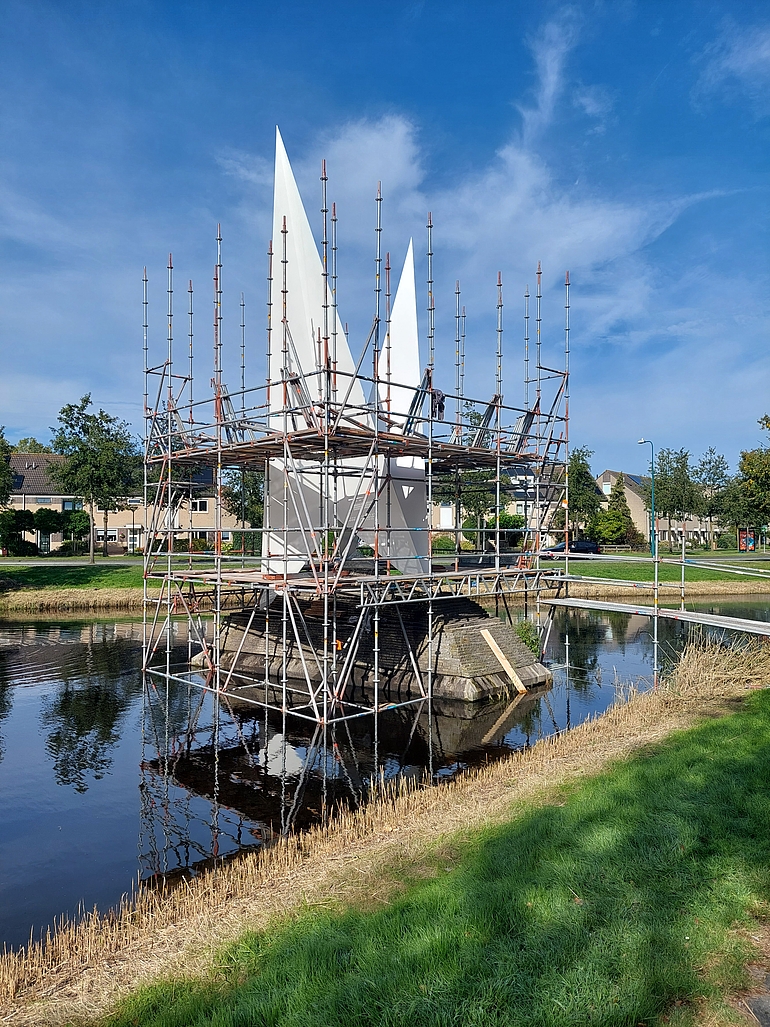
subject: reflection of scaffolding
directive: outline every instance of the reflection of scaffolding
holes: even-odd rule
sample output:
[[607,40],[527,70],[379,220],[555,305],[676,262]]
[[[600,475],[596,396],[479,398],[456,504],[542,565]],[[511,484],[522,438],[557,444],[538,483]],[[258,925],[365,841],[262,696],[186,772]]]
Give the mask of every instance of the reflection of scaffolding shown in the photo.
[[[337,310],[336,215],[333,207],[329,240],[325,166],[322,177],[323,240],[320,260],[279,137],[274,228],[281,271],[276,273],[271,242],[268,274],[267,379],[263,385],[246,389],[243,334],[241,340],[241,389],[229,390],[223,377],[221,237],[218,233],[214,289],[214,362],[211,394],[194,398],[192,282],[189,287],[189,331],[182,371],[174,361],[173,265],[169,258],[166,359],[150,363],[147,282],[145,273],[145,344],[146,488],[151,514],[146,535],[145,578],[160,580],[160,593],[145,601],[145,667],[152,679],[193,684],[326,725],[393,707],[417,706],[433,698],[439,640],[434,634],[435,604],[469,597],[504,604],[512,594],[535,599],[560,576],[540,566],[540,551],[557,511],[567,508],[569,322],[565,326],[565,368],[556,371],[541,361],[540,269],[537,274],[537,346],[532,375],[527,344],[525,408],[503,403],[503,280],[497,282],[496,376],[491,400],[479,401],[465,396],[465,312],[457,290],[455,393],[443,394],[436,384],[431,222],[428,218],[428,366],[419,368],[411,243],[395,299],[391,304],[390,261],[387,255],[382,296],[381,195],[377,195],[375,316],[358,356],[353,356]],[[237,549],[222,528],[227,481],[255,473],[264,481],[264,520],[261,527],[241,526]],[[461,513],[469,490],[482,488],[492,497],[492,517],[476,532],[483,553],[470,567],[463,555]],[[453,501],[455,546],[438,567],[431,559],[432,510],[437,496]],[[182,523],[196,496],[213,493],[215,524],[207,553],[193,553],[191,524]],[[527,494],[525,544],[521,552],[506,554],[506,504],[514,483]],[[399,645],[411,682],[394,696],[383,668],[383,646]],[[177,616],[187,618],[195,666],[174,657],[170,624]],[[239,659],[248,638],[265,645],[262,679],[239,668]],[[240,640],[234,649],[222,650],[223,627],[231,612],[240,618]],[[426,644],[416,653],[404,624],[419,617],[424,623]],[[201,610],[213,613],[213,636],[207,638],[200,623]],[[275,326],[274,282],[280,283],[280,327]],[[385,620],[402,627],[386,637],[381,628]],[[454,405],[454,419],[443,420],[446,404]],[[359,680],[364,654],[368,675]],[[187,553],[176,552],[187,538]]]

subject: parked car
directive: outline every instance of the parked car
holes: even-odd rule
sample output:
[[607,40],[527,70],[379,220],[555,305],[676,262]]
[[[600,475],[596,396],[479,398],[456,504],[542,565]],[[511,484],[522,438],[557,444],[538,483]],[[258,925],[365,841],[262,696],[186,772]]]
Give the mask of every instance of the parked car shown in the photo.
[[[570,542],[569,549],[569,553],[581,555],[598,554],[600,551],[598,544],[590,540],[584,539],[577,539]],[[556,558],[564,553],[566,543],[562,542],[540,551],[541,558],[550,559]]]

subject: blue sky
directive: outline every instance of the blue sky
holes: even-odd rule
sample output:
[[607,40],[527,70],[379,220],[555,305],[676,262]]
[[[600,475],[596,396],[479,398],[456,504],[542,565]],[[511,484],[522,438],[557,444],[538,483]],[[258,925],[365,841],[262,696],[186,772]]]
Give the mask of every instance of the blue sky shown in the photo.
[[279,124],[315,229],[320,221],[319,160],[328,158],[330,195],[339,205],[340,309],[354,339],[367,331],[373,311],[374,193],[381,178],[385,200],[383,241],[397,265],[414,235],[418,283],[425,277],[425,215],[433,212],[439,383],[454,387],[454,280],[460,278],[468,314],[468,391],[485,398],[494,391],[495,281],[500,269],[505,283],[505,396],[512,404],[522,398],[523,293],[541,259],[544,273],[543,340],[554,360],[563,343],[563,271],[572,275],[572,441],[594,449],[594,468],[641,469],[640,435],[699,454],[713,444],[735,465],[739,451],[762,441],[756,418],[770,410],[768,206],[770,135],[770,11],[766,3],[658,1],[578,3],[288,3],[6,2],[0,49],[0,293],[2,298],[0,412],[8,437],[46,437],[60,407],[90,391],[96,403],[141,427],[141,274],[146,263],[150,277],[151,340],[159,353],[165,337],[165,264],[173,250],[180,314],[189,278],[196,286],[198,381],[207,384],[216,224],[223,223],[226,377],[236,380],[240,292],[245,292],[250,383],[264,374],[265,281],[275,124]]

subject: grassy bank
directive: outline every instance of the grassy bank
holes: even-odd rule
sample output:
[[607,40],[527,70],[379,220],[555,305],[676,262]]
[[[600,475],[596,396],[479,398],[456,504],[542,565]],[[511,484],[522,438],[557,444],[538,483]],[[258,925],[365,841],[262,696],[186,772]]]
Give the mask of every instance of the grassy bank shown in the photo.
[[[570,559],[570,573],[615,580],[620,579],[652,583],[654,575],[654,565],[651,561],[639,559],[617,560],[586,560]],[[747,580],[745,576],[711,568],[685,565],[685,579],[687,583],[727,581],[740,582]],[[681,565],[661,562],[659,566],[659,580],[665,582],[681,582]],[[736,564],[736,570],[749,571],[756,569],[769,570],[765,564],[752,562],[745,565]],[[555,565],[564,567],[564,561],[560,561]],[[661,558],[666,559],[667,555],[661,552]],[[770,575],[768,575],[768,587],[770,587]]]
[[143,569],[141,563],[133,566],[103,564],[91,565],[12,566],[0,565],[0,612],[56,613],[62,611],[88,611],[92,612],[141,609],[143,598]]
[[713,646],[688,649],[673,678],[656,693],[639,696],[581,728],[442,787],[399,795],[343,817],[328,831],[317,830],[212,873],[164,897],[149,892],[115,918],[91,919],[63,930],[48,947],[0,960],[0,988],[13,1023],[97,1022],[121,998],[106,1021],[114,1025],[261,1024],[677,1024],[730,1022],[723,995],[746,984],[745,965],[752,951],[749,933],[764,916],[770,893],[770,694],[750,690],[770,681],[770,647],[756,645],[739,652]]
[[5,591],[12,589],[39,590],[59,589],[126,588],[141,588],[143,580],[143,566],[139,560],[134,566],[117,565],[112,567],[108,562],[91,565],[51,565],[17,566],[0,564],[0,587]]

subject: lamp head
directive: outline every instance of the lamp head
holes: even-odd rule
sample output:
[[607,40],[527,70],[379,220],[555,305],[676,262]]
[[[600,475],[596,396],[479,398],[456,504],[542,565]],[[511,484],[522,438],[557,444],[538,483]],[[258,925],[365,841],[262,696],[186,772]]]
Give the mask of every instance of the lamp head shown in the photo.
[[638,444],[646,444],[648,440],[641,438],[643,439],[638,440]]

